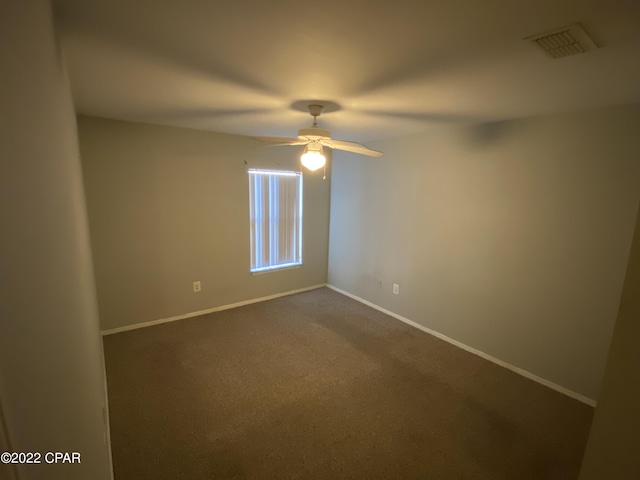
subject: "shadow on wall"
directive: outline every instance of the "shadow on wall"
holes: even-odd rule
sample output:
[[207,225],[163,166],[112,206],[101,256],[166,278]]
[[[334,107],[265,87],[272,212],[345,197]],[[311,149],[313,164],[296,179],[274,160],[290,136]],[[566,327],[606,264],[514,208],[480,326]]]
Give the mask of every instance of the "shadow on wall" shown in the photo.
[[518,128],[520,120],[504,120],[506,121],[491,122],[469,126],[465,131],[466,134],[464,138],[466,146],[477,150],[483,147],[488,147],[503,141],[514,133]]

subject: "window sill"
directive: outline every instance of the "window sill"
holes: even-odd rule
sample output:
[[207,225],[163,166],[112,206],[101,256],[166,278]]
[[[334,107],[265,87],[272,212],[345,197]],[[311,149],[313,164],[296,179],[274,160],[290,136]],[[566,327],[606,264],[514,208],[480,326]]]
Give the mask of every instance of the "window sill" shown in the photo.
[[292,264],[281,266],[269,267],[258,270],[250,271],[251,275],[258,275],[275,272],[285,270],[300,268],[302,265],[302,263],[298,263],[296,264]]

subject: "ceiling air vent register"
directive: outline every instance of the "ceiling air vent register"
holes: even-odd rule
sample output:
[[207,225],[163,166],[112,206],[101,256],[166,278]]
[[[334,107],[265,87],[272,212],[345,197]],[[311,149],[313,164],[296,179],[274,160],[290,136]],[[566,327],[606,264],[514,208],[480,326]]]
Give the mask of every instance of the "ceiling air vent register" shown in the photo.
[[580,24],[575,24],[525,38],[535,44],[540,48],[549,56],[555,59],[573,55],[597,49],[598,47],[594,41]]

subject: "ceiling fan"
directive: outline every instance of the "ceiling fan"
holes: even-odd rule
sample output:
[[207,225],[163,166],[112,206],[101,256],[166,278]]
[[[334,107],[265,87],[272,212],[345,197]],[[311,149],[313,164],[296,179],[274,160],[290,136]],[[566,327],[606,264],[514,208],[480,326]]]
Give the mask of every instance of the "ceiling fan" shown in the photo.
[[308,104],[309,112],[313,118],[313,125],[309,128],[303,128],[298,131],[298,138],[278,137],[253,137],[259,140],[276,145],[307,145],[301,157],[301,162],[303,166],[313,171],[323,167],[326,163],[326,159],[323,147],[327,147],[370,156],[381,156],[383,152],[371,149],[361,144],[349,141],[331,139],[329,130],[319,128],[317,124],[317,118],[321,113],[324,106],[320,104]]

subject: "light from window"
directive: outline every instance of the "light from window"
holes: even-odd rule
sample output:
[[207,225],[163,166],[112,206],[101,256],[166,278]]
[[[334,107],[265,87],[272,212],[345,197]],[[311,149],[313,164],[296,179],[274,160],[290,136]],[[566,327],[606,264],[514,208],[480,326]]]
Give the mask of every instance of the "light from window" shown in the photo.
[[301,172],[259,170],[249,169],[251,257],[251,272],[259,272],[290,267],[302,264],[302,176]]

